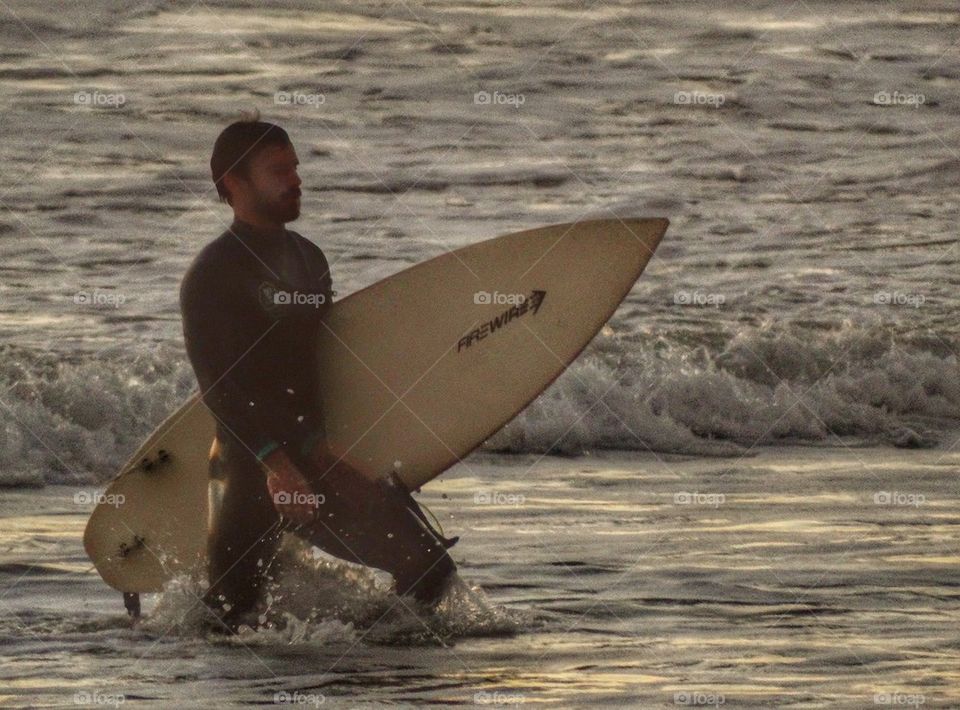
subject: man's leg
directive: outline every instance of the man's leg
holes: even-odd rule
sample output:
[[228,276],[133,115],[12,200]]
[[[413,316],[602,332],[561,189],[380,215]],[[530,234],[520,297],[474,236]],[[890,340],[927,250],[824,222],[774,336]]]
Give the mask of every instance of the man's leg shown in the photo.
[[345,463],[340,461],[326,473],[302,461],[303,470],[315,481],[314,488],[324,495],[324,503],[318,506],[317,523],[290,530],[333,556],[390,572],[394,578],[398,595],[411,594],[420,601],[430,603],[438,601],[448,581],[456,571],[456,566],[449,554],[443,541],[420,520],[416,513],[417,503],[404,491],[393,488],[387,483],[372,481]]
[[222,607],[231,617],[253,609],[258,600],[261,588],[282,536],[281,520],[272,503],[261,468],[254,457],[227,450],[218,459],[211,457],[211,468],[219,466],[224,487],[220,510],[211,522],[207,544],[210,587],[204,599],[213,608]]

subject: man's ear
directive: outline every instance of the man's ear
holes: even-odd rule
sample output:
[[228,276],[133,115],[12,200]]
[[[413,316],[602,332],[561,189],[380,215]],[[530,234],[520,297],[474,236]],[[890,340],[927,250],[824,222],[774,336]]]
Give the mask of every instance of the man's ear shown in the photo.
[[243,178],[232,171],[225,173],[223,180],[223,184],[228,194],[227,199],[227,203],[232,206],[234,204],[236,196],[242,192],[243,188]]

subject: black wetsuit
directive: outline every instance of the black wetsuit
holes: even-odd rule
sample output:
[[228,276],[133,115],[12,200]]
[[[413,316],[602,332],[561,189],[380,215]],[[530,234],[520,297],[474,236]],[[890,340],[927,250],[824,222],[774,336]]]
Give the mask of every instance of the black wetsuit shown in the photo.
[[[292,230],[268,232],[236,220],[228,230],[202,250],[186,273],[180,295],[186,347],[205,402],[217,420],[218,457],[212,458],[211,471],[226,483],[219,517],[213,521],[208,540],[210,599],[226,600],[236,612],[253,606],[285,525],[273,505],[258,456],[279,446],[326,497],[321,524],[296,532],[334,555],[390,571],[396,579],[399,593],[411,592],[427,600],[455,567],[440,539],[409,513],[418,507],[408,493],[349,476],[342,466],[320,477],[305,456],[323,432],[316,359],[320,320],[333,300],[328,262],[319,248]],[[337,484],[351,484],[351,496],[344,496]]]
[[272,442],[293,450],[322,429],[316,362],[316,342],[322,317],[332,300],[331,280],[327,260],[319,248],[300,235],[288,230],[270,233],[235,220],[230,229],[203,249],[187,272],[180,290],[186,347],[206,404],[217,417],[218,439],[225,448],[239,448],[254,456]]
[[[292,454],[323,426],[317,395],[314,338],[332,293],[328,264],[321,250],[302,236],[287,230],[268,232],[236,220],[229,229],[199,252],[182,282],[180,296],[186,347],[205,402],[217,420],[218,455],[211,459],[211,474],[221,474],[225,484],[220,516],[213,520],[207,545],[212,598],[222,594],[233,608],[248,609],[256,602],[262,577],[274,556],[281,533],[281,520],[272,503],[257,455],[268,445],[279,444]],[[295,293],[315,296],[293,302]],[[315,307],[321,296],[327,303]]]

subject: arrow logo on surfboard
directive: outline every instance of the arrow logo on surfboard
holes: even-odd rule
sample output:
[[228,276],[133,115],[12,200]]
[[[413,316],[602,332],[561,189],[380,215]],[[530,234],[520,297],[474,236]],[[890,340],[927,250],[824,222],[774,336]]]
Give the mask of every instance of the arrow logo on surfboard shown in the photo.
[[516,319],[528,314],[536,315],[544,300],[547,291],[541,290],[533,290],[530,295],[523,298],[521,302],[506,309],[494,318],[485,322],[465,335],[458,341],[457,352],[459,353],[485,338],[493,334]]

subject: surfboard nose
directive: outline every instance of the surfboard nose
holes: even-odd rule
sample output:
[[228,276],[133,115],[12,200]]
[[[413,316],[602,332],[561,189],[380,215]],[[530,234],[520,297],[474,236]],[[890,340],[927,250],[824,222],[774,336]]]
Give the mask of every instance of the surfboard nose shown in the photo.
[[646,227],[654,233],[654,237],[647,242],[648,246],[653,252],[664,236],[669,225],[669,220],[666,218],[659,217],[655,218],[645,218],[641,220],[645,223]]

